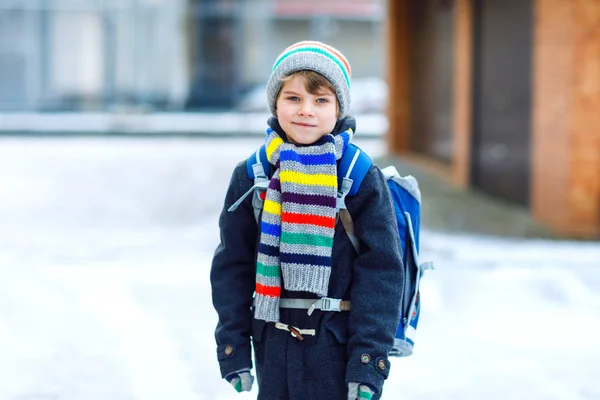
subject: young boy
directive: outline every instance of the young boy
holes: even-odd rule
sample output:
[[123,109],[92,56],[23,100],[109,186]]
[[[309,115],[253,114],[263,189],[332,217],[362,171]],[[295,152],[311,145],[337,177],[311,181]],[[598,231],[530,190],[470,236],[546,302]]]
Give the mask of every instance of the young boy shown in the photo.
[[253,383],[251,353],[253,346],[260,399],[312,399],[380,399],[384,381],[389,373],[388,353],[392,346],[398,321],[404,274],[393,204],[382,173],[374,165],[365,178],[357,195],[346,197],[346,206],[353,220],[361,251],[358,255],[336,214],[337,176],[338,162],[355,132],[355,120],[347,115],[350,104],[350,64],[338,50],[319,42],[305,41],[290,46],[277,59],[267,85],[268,104],[272,113],[266,143],[267,156],[274,172],[269,183],[260,223],[256,223],[251,196],[246,197],[235,211],[229,212],[228,208],[253,186],[244,162],[239,163],[233,173],[220,220],[221,242],[214,255],[211,273],[213,303],[219,318],[215,334],[221,375],[239,391],[250,391]]

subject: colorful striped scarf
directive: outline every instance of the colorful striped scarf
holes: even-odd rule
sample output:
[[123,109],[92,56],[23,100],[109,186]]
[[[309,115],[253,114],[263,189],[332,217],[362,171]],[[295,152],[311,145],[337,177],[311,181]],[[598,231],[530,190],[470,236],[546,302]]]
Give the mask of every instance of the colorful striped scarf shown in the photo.
[[279,305],[282,278],[286,290],[311,292],[321,296],[327,295],[332,263],[331,257],[336,219],[336,202],[338,189],[337,172],[337,162],[342,156],[353,136],[351,128],[337,135],[327,134],[310,146],[297,146],[283,140],[277,132],[269,128],[265,146],[269,162],[277,168],[270,181],[263,209],[260,241],[257,260],[255,318],[267,321],[279,322]]

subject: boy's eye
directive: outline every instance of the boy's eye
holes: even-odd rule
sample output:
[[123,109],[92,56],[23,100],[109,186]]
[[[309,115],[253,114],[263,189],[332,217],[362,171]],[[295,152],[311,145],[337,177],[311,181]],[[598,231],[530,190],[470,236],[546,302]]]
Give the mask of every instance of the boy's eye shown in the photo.
[[289,99],[288,100],[294,101],[298,101],[300,99],[296,96],[291,96],[287,98]]
[[329,100],[325,98],[320,98],[316,100],[318,101],[317,102],[323,103],[327,103]]

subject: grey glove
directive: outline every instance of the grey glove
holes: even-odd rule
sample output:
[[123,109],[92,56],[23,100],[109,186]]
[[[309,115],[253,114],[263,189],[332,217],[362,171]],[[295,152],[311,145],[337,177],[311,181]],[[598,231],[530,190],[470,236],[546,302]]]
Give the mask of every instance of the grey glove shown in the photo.
[[245,369],[243,370],[237,371],[226,376],[226,380],[234,387],[237,392],[251,391],[254,380],[254,376],[252,376],[249,369]]
[[367,385],[354,382],[348,383],[348,400],[371,400],[373,395],[375,392]]

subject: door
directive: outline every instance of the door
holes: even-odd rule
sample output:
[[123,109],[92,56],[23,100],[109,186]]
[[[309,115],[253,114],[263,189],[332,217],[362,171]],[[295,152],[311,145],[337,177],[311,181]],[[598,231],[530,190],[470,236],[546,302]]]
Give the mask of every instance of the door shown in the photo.
[[411,43],[413,47],[411,59],[411,75],[413,79],[411,87],[411,150],[436,158],[443,162],[450,162],[452,155],[452,117],[453,49],[453,2],[446,0],[413,0],[410,4],[410,21]]
[[236,53],[235,44],[240,42],[238,31],[240,24],[240,11],[241,3],[221,0],[196,0],[192,2],[193,8],[192,17],[195,28],[195,35],[192,39],[192,44],[195,48],[192,69],[193,79],[188,101],[187,107],[192,109],[197,108],[208,108],[227,109],[233,106],[240,88],[237,71],[240,56]]
[[472,183],[476,187],[489,194],[503,198],[525,206],[529,206],[530,168],[531,81],[532,35],[533,28],[532,11],[532,0],[474,0],[474,65],[473,110]]

